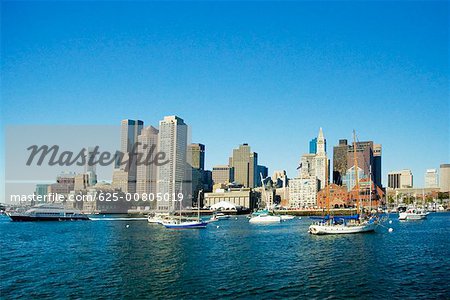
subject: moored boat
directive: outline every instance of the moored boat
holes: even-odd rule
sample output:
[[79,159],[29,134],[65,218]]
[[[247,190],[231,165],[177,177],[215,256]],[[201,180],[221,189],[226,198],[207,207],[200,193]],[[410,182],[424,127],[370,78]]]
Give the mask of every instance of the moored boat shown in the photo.
[[[179,218],[175,218],[175,217],[165,220],[161,223],[165,228],[172,229],[201,229],[205,228],[208,224],[208,222],[203,221],[200,217],[200,209],[199,204],[197,208],[198,213],[197,218],[191,219],[187,219],[182,217],[181,212],[181,201],[180,203],[180,213]],[[198,196],[198,202],[196,203],[200,203],[200,196],[202,192],[202,190],[200,190]]]
[[[347,234],[371,232],[374,232],[380,221],[378,214],[364,217],[360,216],[360,211],[364,211],[360,207],[360,192],[358,192],[358,202],[356,206],[356,215],[344,217],[334,216],[335,217],[329,215],[330,210],[329,197],[329,187],[326,183],[325,187],[326,195],[326,200],[328,215],[321,217],[319,222],[314,223],[309,226],[308,233],[316,235],[339,234]],[[356,142],[356,135],[353,131],[353,154],[355,175],[354,176],[356,182],[355,186],[357,191],[359,190],[358,162],[356,153],[357,149]],[[372,194],[371,173],[369,171],[370,198]],[[372,208],[368,211],[372,213]],[[328,177],[327,173],[326,177]]]
[[338,234],[350,234],[355,233],[374,232],[378,224],[378,220],[375,216],[366,221],[360,221],[359,217],[354,219],[353,222],[348,222],[342,217],[335,217],[325,221],[320,221],[310,225],[309,229],[309,233],[317,235]]
[[427,217],[429,213],[423,209],[414,208],[410,208],[404,212],[399,213],[399,220],[421,220],[427,218]]
[[220,213],[216,213],[216,218],[220,220],[223,220],[230,219],[231,216],[230,215],[226,215],[222,213],[218,212]]
[[161,224],[165,227],[171,229],[200,229],[205,228],[208,224],[207,222],[201,221],[180,221],[176,219],[173,219],[169,221],[165,221]]
[[281,217],[268,214],[260,214],[251,218],[250,217],[249,223],[256,224],[263,224],[276,223],[280,223],[281,221]]

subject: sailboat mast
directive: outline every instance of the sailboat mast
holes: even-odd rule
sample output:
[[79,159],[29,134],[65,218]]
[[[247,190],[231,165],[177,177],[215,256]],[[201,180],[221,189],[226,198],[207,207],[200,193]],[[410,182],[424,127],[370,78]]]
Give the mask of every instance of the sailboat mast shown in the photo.
[[330,205],[329,196],[329,192],[328,175],[329,177],[328,170],[328,160],[326,157],[325,170],[325,186],[326,200],[327,214],[330,215]]
[[355,180],[355,186],[357,193],[358,197],[357,208],[357,214],[361,213],[360,212],[360,209],[359,204],[360,206],[359,199],[359,187],[358,168],[358,164],[356,152],[356,134],[354,129],[353,132],[353,150],[354,162]]
[[371,165],[369,165],[369,202],[370,200],[369,204],[370,212],[372,211],[372,179],[371,175],[372,170],[371,169]]
[[200,196],[202,192],[202,190],[199,190],[197,202],[198,217],[198,221],[200,221],[200,198],[201,198]]

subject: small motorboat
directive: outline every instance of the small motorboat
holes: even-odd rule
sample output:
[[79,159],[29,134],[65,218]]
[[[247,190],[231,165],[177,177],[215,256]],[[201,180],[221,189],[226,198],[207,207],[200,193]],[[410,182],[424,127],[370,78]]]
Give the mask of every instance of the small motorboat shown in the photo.
[[404,212],[400,212],[399,215],[399,220],[421,220],[427,218],[427,217],[429,213],[425,210],[424,209],[410,208]]
[[249,223],[256,224],[261,224],[280,223],[281,221],[281,217],[268,214],[259,214],[259,215],[251,217],[249,221]]
[[289,215],[280,215],[282,221],[291,220],[295,218],[295,216]]
[[220,213],[218,213],[215,215],[218,220],[226,220],[231,218],[231,216],[230,215],[226,215],[222,213],[218,212]]
[[208,220],[207,221],[208,223],[215,222],[219,221],[219,217],[218,219],[217,217],[215,214]]

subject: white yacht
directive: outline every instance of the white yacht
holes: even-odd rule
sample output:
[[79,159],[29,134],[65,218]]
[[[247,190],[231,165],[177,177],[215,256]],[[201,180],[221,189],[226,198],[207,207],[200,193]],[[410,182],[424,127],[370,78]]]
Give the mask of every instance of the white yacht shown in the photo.
[[404,212],[399,213],[399,220],[419,220],[427,218],[428,214],[429,214],[426,210],[422,209],[414,208],[410,208]]
[[75,209],[66,209],[63,205],[53,204],[39,204],[22,213],[8,213],[8,215],[12,221],[60,221],[71,220],[69,221],[78,220],[90,220],[88,216],[84,214],[80,211]]
[[281,221],[281,217],[268,214],[260,214],[256,216],[250,218],[249,223],[256,224],[263,224],[276,223],[280,223]]

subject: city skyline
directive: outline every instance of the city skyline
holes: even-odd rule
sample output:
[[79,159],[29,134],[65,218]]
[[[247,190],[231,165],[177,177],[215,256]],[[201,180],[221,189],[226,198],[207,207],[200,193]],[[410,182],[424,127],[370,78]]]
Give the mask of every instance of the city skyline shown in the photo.
[[[91,3],[73,4],[4,2],[2,10],[2,145],[0,154],[4,154],[3,129],[10,124],[116,124],[124,118],[143,120],[148,125],[156,125],[162,116],[177,114],[192,126],[192,141],[206,145],[206,170],[226,163],[230,150],[242,143],[248,143],[270,170],[286,170],[289,177],[294,177],[300,156],[308,151],[309,141],[322,126],[327,136],[328,157],[340,138],[351,140],[352,129],[356,129],[360,141],[372,140],[383,145],[382,182],[386,186],[388,171],[411,169],[417,186],[424,185],[424,174],[427,169],[438,169],[440,164],[449,162],[448,48],[447,3],[369,3],[364,6],[353,3],[328,3],[327,7],[312,3],[278,5],[273,3],[257,4],[262,15],[254,15],[252,3],[242,4],[237,11],[233,3],[184,4],[186,9],[173,11],[168,3],[144,3],[131,5]],[[319,14],[322,18],[310,18],[311,13]],[[119,13],[124,18],[112,22]],[[4,173],[3,157],[0,162]],[[320,32],[321,39],[314,38]]]

